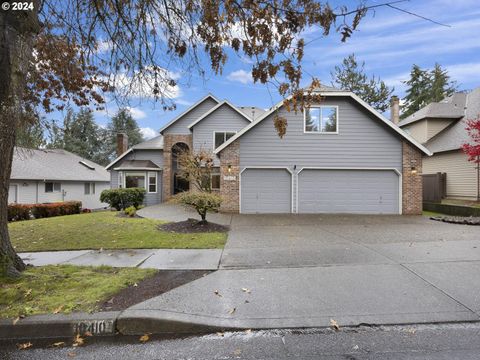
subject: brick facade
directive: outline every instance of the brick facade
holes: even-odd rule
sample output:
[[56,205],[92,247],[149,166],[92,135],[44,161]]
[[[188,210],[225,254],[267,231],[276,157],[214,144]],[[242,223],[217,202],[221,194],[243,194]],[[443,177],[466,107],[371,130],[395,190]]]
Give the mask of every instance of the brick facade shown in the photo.
[[220,194],[223,198],[223,202],[220,210],[223,212],[233,212],[238,213],[239,209],[240,163],[240,144],[238,140],[231,144],[220,153]]
[[162,201],[167,201],[172,195],[172,185],[173,176],[171,167],[172,163],[172,147],[177,143],[186,143],[191,151],[193,148],[193,140],[191,134],[165,134],[164,137],[163,153],[164,157],[163,180],[162,183]]
[[407,215],[418,215],[422,214],[422,199],[423,195],[422,182],[422,152],[409,143],[403,141],[402,146],[402,214]]

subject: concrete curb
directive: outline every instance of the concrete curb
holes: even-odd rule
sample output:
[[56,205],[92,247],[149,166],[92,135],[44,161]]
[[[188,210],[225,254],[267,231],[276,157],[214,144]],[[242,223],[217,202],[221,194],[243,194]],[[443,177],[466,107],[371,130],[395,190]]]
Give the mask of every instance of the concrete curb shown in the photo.
[[20,320],[14,324],[11,319],[0,320],[0,340],[25,339],[72,337],[77,334],[83,335],[88,332],[95,336],[113,336],[116,332],[116,320],[121,312],[103,312],[91,314],[83,313],[34,315]]

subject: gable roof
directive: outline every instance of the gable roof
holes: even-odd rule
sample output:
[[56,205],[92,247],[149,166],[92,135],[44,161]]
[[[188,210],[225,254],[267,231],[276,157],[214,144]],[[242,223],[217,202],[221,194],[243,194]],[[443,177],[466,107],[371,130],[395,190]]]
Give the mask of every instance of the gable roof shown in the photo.
[[159,130],[160,135],[161,134],[168,128],[183,117],[184,116],[208,99],[211,99],[217,103],[221,102],[211,94],[209,93],[204,97],[188,108],[183,112],[177,116]]
[[102,166],[79,156],[62,149],[44,149],[38,150],[16,147],[14,152],[11,177],[12,180],[52,180],[75,181],[110,181],[110,177],[108,171]]
[[[377,118],[410,143],[427,155],[431,155],[431,152],[403,130],[386,118],[358,96],[353,93],[348,91],[344,91],[329,87],[323,90],[323,86],[320,90],[315,92],[321,96],[335,96],[350,97],[356,101]],[[265,113],[259,118],[243,129],[220,146],[214,151],[215,155],[219,153],[237,139],[260,123],[277,110],[284,105],[282,100]]]
[[434,102],[430,103],[411,115],[399,122],[398,126],[402,127],[409,124],[428,118],[436,118],[459,119],[465,115],[465,110],[467,94],[463,93],[456,93],[440,102]]
[[196,125],[203,120],[216,111],[224,105],[230,106],[229,107],[240,115],[250,123],[252,122],[252,119],[249,117],[243,112],[226,100],[225,100],[219,103],[196,120],[188,126],[189,129],[193,128]]
[[126,151],[122,154],[116,158],[109,164],[105,167],[106,170],[110,170],[112,166],[122,159],[127,155],[133,151],[136,150],[163,150],[163,137],[162,135],[158,135],[158,136],[143,142],[135,145],[131,147]]
[[466,126],[466,120],[477,118],[480,114],[480,86],[467,94],[462,95],[466,95],[464,116],[460,120],[456,121],[452,124],[433,137],[424,145],[433,153],[460,149],[464,143],[469,140],[468,134],[465,128]]

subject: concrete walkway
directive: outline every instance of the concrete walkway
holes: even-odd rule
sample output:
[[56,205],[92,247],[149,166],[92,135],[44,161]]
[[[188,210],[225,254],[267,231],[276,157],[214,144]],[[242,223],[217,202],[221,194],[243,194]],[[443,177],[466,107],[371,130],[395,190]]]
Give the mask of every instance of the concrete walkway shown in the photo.
[[128,267],[151,268],[166,270],[214,270],[218,269],[220,259],[222,251],[221,249],[128,249],[124,250],[91,250],[69,251],[43,252],[20,253],[20,257],[27,263],[36,266],[59,264],[66,264],[88,266],[98,266],[105,265],[115,267]]

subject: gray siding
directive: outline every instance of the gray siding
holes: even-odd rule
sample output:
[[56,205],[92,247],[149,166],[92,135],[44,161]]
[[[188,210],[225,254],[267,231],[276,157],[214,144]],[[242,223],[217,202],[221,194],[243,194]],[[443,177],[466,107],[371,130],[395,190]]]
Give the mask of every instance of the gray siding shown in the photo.
[[302,113],[288,112],[282,108],[279,112],[281,116],[285,116],[288,121],[287,132],[283,139],[279,139],[273,124],[273,114],[240,138],[240,167],[257,166],[286,166],[292,168],[295,164],[298,170],[302,167],[384,167],[402,169],[402,157],[401,140],[379,120],[348,98],[339,98],[335,99],[326,99],[321,105],[339,105],[338,134],[320,134],[304,133],[304,121]]
[[173,124],[164,131],[163,134],[190,134],[190,130],[188,128],[189,125],[212,108],[218,104],[212,98],[207,98],[203,102],[186,114],[179,119]]
[[164,161],[163,150],[133,150],[132,152],[126,155],[126,156],[113,166],[113,168],[121,167],[123,161],[130,160],[149,160],[157,165],[162,168],[164,163],[162,162]]
[[[161,203],[162,199],[162,172],[158,170],[157,175],[157,193],[146,193],[145,198],[144,205],[148,206],[156,204]],[[119,171],[115,171],[111,170],[111,178],[110,185],[113,190],[119,187]],[[137,172],[146,172],[141,170]]]
[[[203,149],[214,152],[214,131],[221,131],[238,132],[250,123],[250,122],[237,112],[225,104],[193,127],[193,145],[195,150]],[[218,157],[215,162],[218,163]]]

